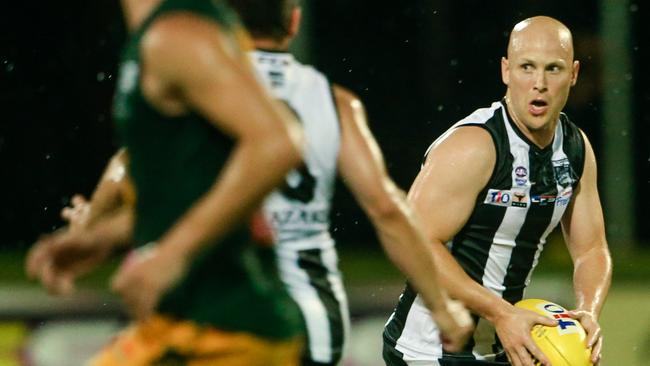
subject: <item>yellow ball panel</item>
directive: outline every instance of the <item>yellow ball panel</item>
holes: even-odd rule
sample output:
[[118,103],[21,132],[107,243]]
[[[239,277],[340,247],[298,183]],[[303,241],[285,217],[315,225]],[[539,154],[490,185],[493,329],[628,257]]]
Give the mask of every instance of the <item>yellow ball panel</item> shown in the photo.
[[538,299],[525,299],[515,304],[515,306],[532,311],[544,316],[558,320],[559,325],[555,327],[550,327],[539,325],[534,326],[531,331],[531,335],[533,339],[542,352],[546,355],[554,366],[592,366],[590,359],[590,351],[585,344],[586,333],[579,322],[569,317],[567,310],[559,305],[549,301]]

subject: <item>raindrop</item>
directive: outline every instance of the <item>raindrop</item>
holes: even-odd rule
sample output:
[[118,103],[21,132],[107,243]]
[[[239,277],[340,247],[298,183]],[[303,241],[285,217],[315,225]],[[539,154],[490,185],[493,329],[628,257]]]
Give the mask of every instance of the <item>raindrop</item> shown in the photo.
[[351,73],[352,71],[352,69],[348,69],[348,73]]
[[45,160],[49,160],[51,157],[51,155],[50,154],[46,154],[45,156]]
[[458,81],[458,84],[462,84],[463,82],[462,78],[461,80],[460,78]]
[[450,65],[453,66],[457,66],[458,64],[458,60],[456,59],[451,59],[450,61]]
[[14,69],[14,64],[10,62],[5,61],[5,70],[8,72],[12,72]]
[[637,12],[638,10],[638,5],[636,4],[631,4],[629,10],[630,8],[630,12]]
[[407,39],[403,42],[408,43],[410,41]]
[[97,73],[97,81],[102,82],[100,81],[104,81],[106,76],[104,72],[101,72]]
[[48,206],[44,206],[43,210],[46,211],[48,210]]
[[444,109],[444,105],[438,105],[437,107],[437,111],[439,112],[443,110]]

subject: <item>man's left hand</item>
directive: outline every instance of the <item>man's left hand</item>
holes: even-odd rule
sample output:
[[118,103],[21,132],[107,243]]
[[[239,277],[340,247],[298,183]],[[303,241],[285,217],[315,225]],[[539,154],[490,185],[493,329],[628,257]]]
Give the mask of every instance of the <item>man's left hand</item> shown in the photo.
[[603,338],[602,336],[601,329],[596,316],[593,312],[582,310],[573,310],[569,311],[569,315],[573,318],[579,321],[587,333],[586,344],[588,348],[591,348],[591,361],[595,366],[599,365],[601,358],[601,354]]

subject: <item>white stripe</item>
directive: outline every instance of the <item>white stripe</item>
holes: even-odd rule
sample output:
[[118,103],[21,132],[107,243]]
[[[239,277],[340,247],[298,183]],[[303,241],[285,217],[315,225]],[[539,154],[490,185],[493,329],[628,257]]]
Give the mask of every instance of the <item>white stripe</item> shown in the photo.
[[[504,283],[513,250],[516,244],[515,240],[525,221],[531,203],[528,198],[526,207],[508,207],[491,245],[482,280],[484,287],[501,297],[505,288]],[[510,146],[510,152],[514,158],[512,165],[512,187],[519,189],[529,197],[530,187],[530,179],[525,184],[517,187],[515,172],[517,167],[523,167],[530,173],[529,151],[531,147],[518,136],[509,122],[505,108],[502,109],[503,120],[507,133]],[[486,321],[479,321],[474,337],[475,345],[472,353],[487,356],[494,356],[492,345],[496,342],[494,326]]]
[[408,312],[402,332],[400,336],[396,341],[395,349],[405,355],[402,359],[414,361],[416,360],[432,362],[438,358],[442,357],[442,346],[440,340],[438,328],[432,319],[431,314],[424,304],[420,296],[421,295],[417,295]]

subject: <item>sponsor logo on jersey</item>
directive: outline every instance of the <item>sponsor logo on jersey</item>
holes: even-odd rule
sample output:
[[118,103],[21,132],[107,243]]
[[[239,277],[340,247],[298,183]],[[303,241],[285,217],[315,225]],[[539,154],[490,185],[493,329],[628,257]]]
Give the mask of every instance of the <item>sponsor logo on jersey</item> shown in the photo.
[[306,209],[294,208],[295,209],[279,210],[273,210],[270,215],[270,221],[274,227],[280,227],[290,225],[328,224],[329,211],[324,209],[310,210]]
[[525,191],[509,190],[503,190],[489,189],[485,199],[483,203],[494,205],[506,207],[527,207],[528,203],[527,195]]
[[528,180],[527,177],[528,173],[526,168],[522,166],[517,166],[514,171],[515,177],[515,181],[517,185],[522,186],[526,184]]
[[556,201],[556,195],[548,194],[543,194],[541,195],[531,195],[531,202],[537,204],[541,206],[545,206],[550,204],[554,204]]
[[571,186],[570,186],[563,190],[561,194],[551,194],[531,195],[530,200],[532,203],[544,206],[552,204],[558,206],[566,206],[570,201],[572,194],[572,190]]

